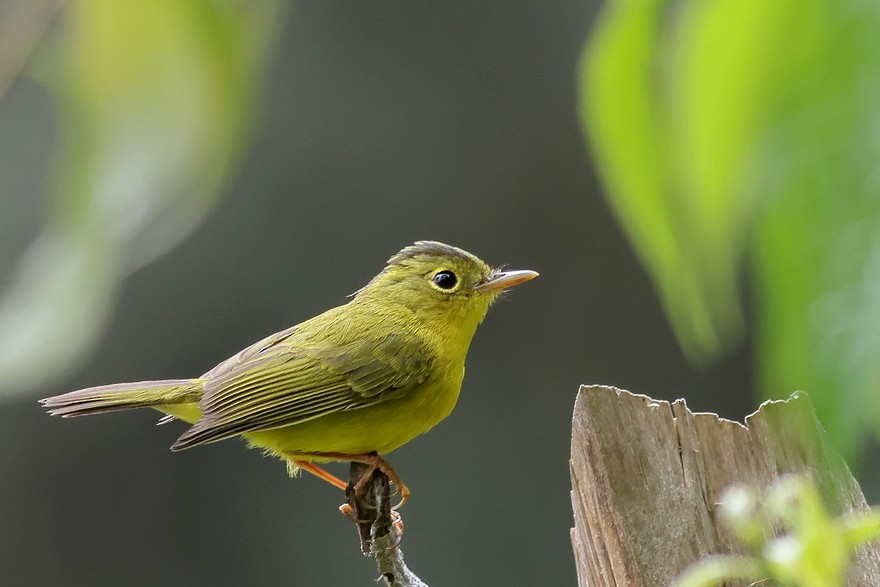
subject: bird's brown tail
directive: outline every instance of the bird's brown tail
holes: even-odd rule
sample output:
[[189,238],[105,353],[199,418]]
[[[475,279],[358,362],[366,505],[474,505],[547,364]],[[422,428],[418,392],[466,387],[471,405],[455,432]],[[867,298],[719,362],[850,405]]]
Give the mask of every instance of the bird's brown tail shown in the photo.
[[143,407],[151,407],[198,402],[203,388],[203,379],[180,379],[178,380],[163,380],[129,383],[114,384],[88,388],[40,400],[41,405],[53,416],[71,417]]

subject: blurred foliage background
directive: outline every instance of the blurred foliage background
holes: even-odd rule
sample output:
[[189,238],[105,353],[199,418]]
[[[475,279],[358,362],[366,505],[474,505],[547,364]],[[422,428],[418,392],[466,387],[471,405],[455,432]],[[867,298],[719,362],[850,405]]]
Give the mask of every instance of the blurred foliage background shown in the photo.
[[[316,479],[289,480],[283,466],[229,442],[172,455],[165,450],[181,430],[153,427],[155,414],[132,413],[68,422],[43,416],[34,399],[75,388],[117,381],[198,375],[250,342],[340,303],[379,270],[390,254],[417,239],[432,238],[465,247],[492,263],[539,270],[541,278],[494,309],[473,343],[460,404],[450,420],[392,455],[415,495],[405,509],[407,563],[430,584],[573,585],[567,461],[571,409],[579,383],[607,383],[737,418],[757,407],[753,391],[780,398],[799,388],[809,391],[839,446],[852,457],[877,455],[868,431],[876,430],[880,336],[877,83],[880,48],[869,41],[879,10],[866,0],[787,2],[587,2],[301,2],[199,0],[135,4],[96,0],[21,2],[0,1],[0,320],[0,574],[11,585],[368,584],[375,568],[358,554],[355,530],[335,511],[341,497]],[[880,494],[874,466],[861,476],[869,498]]]

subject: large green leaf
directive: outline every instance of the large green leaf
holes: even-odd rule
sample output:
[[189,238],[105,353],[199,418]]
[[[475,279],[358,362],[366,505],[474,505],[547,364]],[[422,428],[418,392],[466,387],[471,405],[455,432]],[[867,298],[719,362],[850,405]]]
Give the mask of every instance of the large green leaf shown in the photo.
[[681,231],[681,226],[692,224],[688,216],[693,212],[678,202],[681,195],[673,186],[674,152],[670,147],[670,121],[664,109],[664,88],[658,83],[661,24],[666,3],[660,0],[614,2],[607,5],[581,63],[582,101],[581,115],[607,188],[607,196],[633,243],[654,278],[682,342],[694,354],[715,354],[720,348],[719,324],[735,326],[736,307],[716,308],[700,273],[699,249],[693,246],[696,235]]
[[613,207],[656,282],[681,343],[690,356],[697,359],[712,358],[737,339],[742,323],[736,278],[754,206],[746,189],[752,178],[752,157],[773,109],[805,50],[809,51],[809,38],[790,44],[783,33],[796,22],[808,33],[813,26],[810,2],[742,0],[722,0],[669,3],[658,0],[633,0],[608,4],[582,60],[582,117]]
[[844,2],[830,6],[826,14],[821,48],[804,79],[772,127],[764,151],[771,153],[774,166],[762,187],[767,196],[754,239],[755,280],[758,287],[758,341],[761,384],[767,394],[779,389],[808,388],[825,424],[836,443],[851,454],[871,428],[879,431],[880,401],[880,109],[880,45],[876,42],[880,24],[880,5],[873,2]]
[[607,4],[581,61],[582,119],[613,209],[654,279],[681,344],[692,359],[711,359],[735,341],[742,325],[738,277],[747,258],[754,267],[760,378],[765,395],[786,395],[795,388],[809,389],[834,440],[845,449],[853,448],[867,426],[877,421],[880,386],[880,178],[880,57],[878,4],[862,0],[679,0],[620,0]]

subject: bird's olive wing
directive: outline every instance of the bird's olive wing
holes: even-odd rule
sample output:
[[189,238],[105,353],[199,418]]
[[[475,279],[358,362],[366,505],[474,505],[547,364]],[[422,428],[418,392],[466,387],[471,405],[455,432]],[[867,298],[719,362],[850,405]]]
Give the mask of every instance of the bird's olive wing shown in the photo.
[[171,449],[178,450],[223,439],[243,433],[273,429],[320,417],[333,412],[358,409],[401,396],[425,381],[431,374],[432,363],[428,349],[413,337],[391,335],[380,339],[361,339],[331,350],[291,347],[257,355],[226,370],[206,382],[205,391],[200,402],[202,418],[181,436]]
[[262,354],[270,354],[278,350],[278,345],[282,343],[289,338],[295,333],[298,326],[293,326],[262,339],[244,349],[235,355],[224,361],[219,364],[210,371],[202,376],[203,379],[212,380],[232,372],[243,365],[256,359]]

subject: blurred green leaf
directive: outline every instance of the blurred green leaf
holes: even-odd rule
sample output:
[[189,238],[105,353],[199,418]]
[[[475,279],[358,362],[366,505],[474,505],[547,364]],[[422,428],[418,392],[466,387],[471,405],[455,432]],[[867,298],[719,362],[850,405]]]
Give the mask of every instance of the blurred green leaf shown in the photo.
[[846,543],[853,551],[866,543],[880,539],[880,513],[875,509],[868,515],[864,515],[853,513],[842,516],[840,522],[846,538]]
[[[760,497],[754,488],[735,484],[722,494],[719,504],[719,515],[725,524],[750,552],[749,556],[733,555],[713,555],[694,564],[673,583],[677,587],[698,587],[723,584],[727,580],[742,579],[760,582],[770,580],[775,584],[796,587],[827,587],[844,585],[850,558],[857,549],[876,537],[878,532],[878,513],[870,510],[855,510],[833,518],[817,487],[803,477],[788,475],[779,478]],[[755,524],[761,526],[756,533]]]
[[[713,555],[697,562],[690,566],[684,574],[673,583],[671,587],[714,587],[738,579],[745,581],[754,580],[763,576],[763,567],[751,557],[739,557],[731,555]],[[757,580],[755,584],[760,584]]]
[[55,96],[64,133],[56,188],[44,230],[26,253],[0,304],[0,388],[5,393],[33,389],[70,367],[92,347],[111,310],[121,278],[175,246],[204,220],[236,166],[253,125],[255,108],[263,89],[263,76],[281,5],[275,0],[252,2],[225,0],[160,1],[144,3],[107,0],[76,0],[69,3],[57,38],[47,45],[37,72]]
[[767,396],[806,388],[815,399],[820,416],[838,447],[850,455],[868,428],[880,422],[880,172],[880,45],[875,41],[880,25],[880,5],[866,0],[681,0],[618,0],[607,4],[581,60],[581,116],[612,206],[655,281],[682,347],[693,360],[709,360],[737,341],[742,325],[738,278],[747,259],[755,279],[760,385]]
[[[690,213],[675,202],[677,195],[671,188],[671,152],[666,148],[669,122],[662,108],[662,89],[654,82],[658,64],[656,58],[660,44],[661,21],[666,3],[660,0],[611,2],[607,5],[593,34],[581,64],[582,97],[581,116],[594,150],[610,201],[634,245],[657,283],[667,311],[680,334],[680,339],[692,355],[703,353],[711,355],[719,351],[721,342],[710,304],[711,299],[700,279],[696,248],[690,246],[688,236],[678,231],[679,223],[688,221],[678,215]],[[728,322],[735,322],[729,316],[716,318]]]
[[809,587],[824,587],[843,584],[852,549],[844,538],[842,525],[833,518],[822,501],[818,489],[803,478],[791,475],[780,478],[766,493],[764,506],[769,520],[767,535],[771,535],[773,528],[781,524],[788,533],[768,539],[760,554],[775,579],[786,585]]
[[[814,14],[809,2],[742,0],[691,1],[671,3],[652,0],[609,3],[582,60],[582,119],[593,146],[611,203],[656,282],[683,348],[696,360],[712,358],[735,341],[743,325],[736,277],[755,207],[751,192],[755,151],[774,108],[811,47]],[[799,27],[805,36],[792,44],[785,33],[791,26]]]

